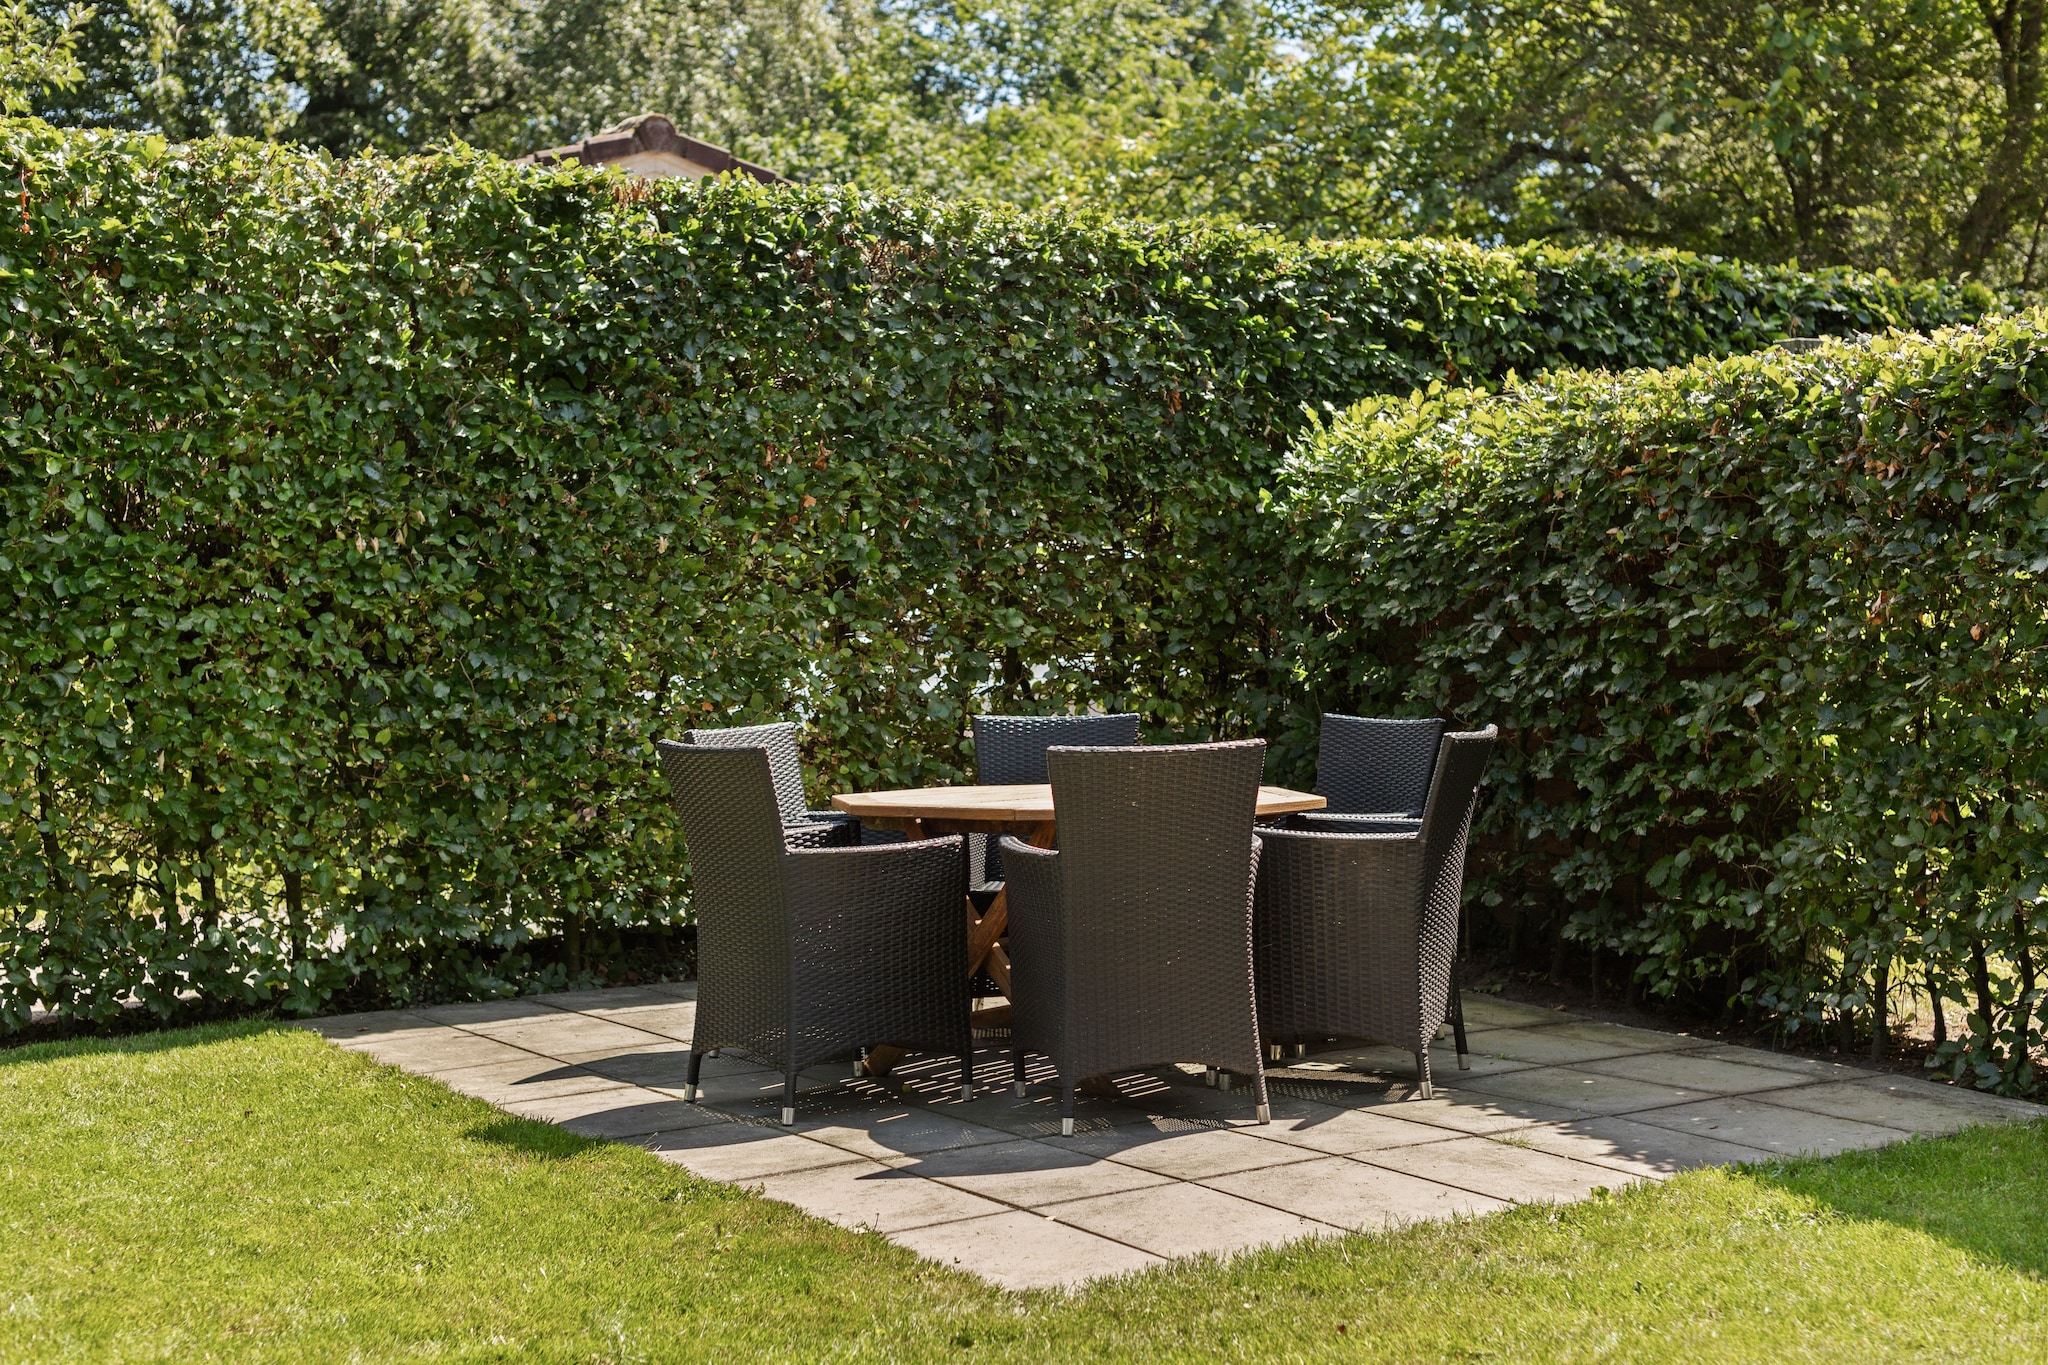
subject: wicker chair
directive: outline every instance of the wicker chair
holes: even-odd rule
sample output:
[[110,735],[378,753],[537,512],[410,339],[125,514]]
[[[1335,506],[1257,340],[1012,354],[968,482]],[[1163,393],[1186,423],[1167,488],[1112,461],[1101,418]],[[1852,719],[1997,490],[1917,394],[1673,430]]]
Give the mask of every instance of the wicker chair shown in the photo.
[[[1325,828],[1266,829],[1255,903],[1254,936],[1261,1030],[1269,1040],[1336,1035],[1392,1042],[1415,1053],[1423,1096],[1434,1096],[1428,1045],[1447,1017],[1458,938],[1466,844],[1480,780],[1497,734],[1490,726],[1482,732],[1445,734],[1420,822],[1388,820],[1377,830],[1332,833]],[[1466,1053],[1461,1020],[1456,1034],[1461,1066]]]
[[797,725],[786,721],[756,726],[686,731],[683,743],[703,747],[761,748],[767,752],[786,843],[792,847],[837,847],[902,841],[903,835],[891,832],[864,830],[857,819],[836,810],[806,810]]
[[1322,718],[1316,790],[1328,800],[1326,808],[1290,825],[1336,830],[1373,828],[1354,824],[1359,817],[1421,818],[1446,725],[1442,719],[1388,719],[1353,717],[1325,713]]
[[1026,1051],[1048,1055],[1061,1078],[1063,1133],[1072,1134],[1076,1085],[1083,1077],[1169,1062],[1195,1062],[1251,1075],[1259,1121],[1270,1120],[1249,951],[1251,900],[1259,856],[1253,823],[1265,749],[1263,740],[1220,744],[1097,749],[1051,748],[1047,758],[1059,821],[1058,850],[1039,850],[1009,835],[1004,838],[1013,983],[1012,1043],[1015,1086],[1022,1094]]
[[[1015,785],[1048,783],[1045,751],[1052,746],[1132,746],[1138,744],[1140,717],[1134,713],[1063,716],[971,716],[979,785]],[[977,892],[992,892],[1003,880],[999,850],[986,835],[973,835],[969,837],[970,884]]]
[[703,1056],[723,1048],[740,1048],[783,1070],[782,1123],[793,1124],[797,1073],[815,1062],[854,1057],[862,1048],[883,1044],[960,1056],[963,1098],[972,1097],[973,1065],[968,993],[964,846],[959,836],[871,846],[791,847],[783,838],[782,814],[767,748],[663,742],[658,746],[689,850],[697,921],[700,988],[685,1097],[695,1101]]

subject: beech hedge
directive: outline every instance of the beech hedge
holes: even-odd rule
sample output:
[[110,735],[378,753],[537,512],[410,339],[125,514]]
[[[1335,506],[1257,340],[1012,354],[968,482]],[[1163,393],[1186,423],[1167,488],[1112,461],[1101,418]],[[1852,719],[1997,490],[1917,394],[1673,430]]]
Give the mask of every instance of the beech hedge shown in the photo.
[[1957,1003],[1969,1018],[1939,1053],[1957,1077],[2023,1092],[2038,1087],[2048,943],[2048,312],[1962,329],[1620,374],[1558,373],[1499,392],[1368,403],[1306,436],[1287,473],[1289,532],[1301,546],[1299,665],[1309,692],[1338,708],[1435,710],[1504,726],[1472,884],[1521,937],[1560,934],[1648,990],[1839,1032],[1844,1042],[1882,1036],[1892,1004],[1908,992]]
[[[71,132],[1,123],[0,289],[0,1029],[22,1026],[33,1008],[103,1022],[132,1000],[161,1016],[270,1003],[289,1010],[509,992],[592,968],[575,947],[617,927],[685,921],[684,865],[649,746],[683,724],[802,716],[819,790],[957,780],[968,770],[962,719],[974,707],[1133,706],[1157,733],[1286,732],[1297,695],[1289,534],[1269,499],[1284,454],[1309,417],[1372,395],[1503,380],[1558,365],[1650,366],[1749,350],[1785,334],[1843,334],[1977,317],[1989,295],[1839,272],[1804,274],[1669,254],[1487,250],[1441,243],[1286,244],[1255,233],[732,182],[648,182],[594,172],[534,172],[474,153],[340,162],[275,146]],[[570,949],[544,970],[528,946],[545,933]]]

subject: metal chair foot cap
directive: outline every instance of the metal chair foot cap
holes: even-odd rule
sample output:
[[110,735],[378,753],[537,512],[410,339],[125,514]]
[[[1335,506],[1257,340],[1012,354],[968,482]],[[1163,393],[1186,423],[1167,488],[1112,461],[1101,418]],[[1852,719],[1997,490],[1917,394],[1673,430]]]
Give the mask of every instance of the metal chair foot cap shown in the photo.
[[1227,1092],[1232,1089],[1232,1075],[1227,1071],[1219,1071],[1217,1079],[1217,1085],[1220,1090]]
[[1270,1106],[1265,1104],[1257,1105],[1256,1113],[1258,1124],[1269,1124],[1271,1120]]
[[1208,1088],[1215,1088],[1218,1083],[1218,1073],[1216,1067],[1205,1068],[1204,1083]]
[[1074,1133],[1074,1126],[1075,1120],[1071,1118],[1062,1118],[1062,1136],[1071,1137]]
[[1026,1094],[1026,1088],[1024,1082],[1014,1082],[1011,1088],[1013,1095],[1017,1098],[1024,1098]]
[[1461,1070],[1469,1070],[1469,1060],[1465,1055],[1460,1055],[1458,1059],[1458,1068]]
[[782,1109],[781,1122],[783,1126],[793,1126],[795,1119],[795,1111],[793,1107],[786,1107]]
[[973,1087],[969,1085],[962,1085],[959,1098],[962,1103],[972,1102],[974,1095]]
[[696,1103],[698,1099],[698,1087],[694,1085],[686,1086],[685,1103]]

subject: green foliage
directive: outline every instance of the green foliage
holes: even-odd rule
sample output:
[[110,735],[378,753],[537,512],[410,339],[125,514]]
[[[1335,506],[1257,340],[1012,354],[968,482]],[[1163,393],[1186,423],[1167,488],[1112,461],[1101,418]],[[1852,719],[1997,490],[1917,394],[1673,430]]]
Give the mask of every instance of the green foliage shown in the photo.
[[527,171],[470,152],[415,160],[333,159],[253,144],[65,133],[22,122],[0,133],[0,175],[29,189],[24,218],[0,223],[0,453],[0,1023],[19,1025],[37,999],[63,1015],[104,1020],[132,993],[161,1015],[219,1005],[510,991],[535,975],[518,945],[551,926],[676,923],[681,855],[649,754],[654,737],[692,721],[801,716],[828,789],[957,780],[969,708],[1098,702],[1142,709],[1159,731],[1265,729],[1286,701],[1287,569],[1261,498],[1307,408],[1565,364],[1659,365],[1795,332],[1868,330],[1965,314],[1960,293],[1844,274],[1806,276],[1676,256],[1488,251],[1446,244],[1299,246],[1236,230],[1136,225],[828,191]]
[[74,86],[82,74],[76,60],[78,29],[90,16],[90,11],[78,12],[64,11],[51,18],[29,8],[28,0],[0,0],[0,117],[28,113],[36,95],[45,90],[61,90]]
[[2048,602],[2048,342],[2039,313],[1970,329],[1704,362],[1660,373],[1558,373],[1490,396],[1464,389],[1425,401],[1369,402],[1309,436],[1287,474],[1289,532],[1298,545],[1305,685],[1328,709],[1424,708],[1503,726],[1474,885],[1505,914],[1564,915],[1568,935],[1627,958],[1652,991],[1774,1011],[1794,1028],[1879,1011],[1887,994],[1931,980],[1972,1015],[1946,1056],[1960,1078],[2030,1092],[2044,1032],[2040,968],[2047,952]]

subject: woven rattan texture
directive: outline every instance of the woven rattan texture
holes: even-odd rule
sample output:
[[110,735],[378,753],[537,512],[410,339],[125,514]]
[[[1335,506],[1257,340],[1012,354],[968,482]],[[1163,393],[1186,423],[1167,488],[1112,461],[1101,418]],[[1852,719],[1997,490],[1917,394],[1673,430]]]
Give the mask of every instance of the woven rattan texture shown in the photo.
[[880,831],[865,831],[856,819],[836,810],[807,810],[797,726],[789,722],[777,722],[758,726],[691,730],[686,733],[684,743],[707,747],[762,748],[767,752],[787,844],[791,847],[836,847],[867,843],[900,842],[903,835]]
[[804,849],[785,846],[766,749],[664,743],[659,748],[689,850],[698,927],[699,987],[692,1062],[714,1048],[743,1048],[782,1070],[790,1088],[800,1068],[883,1043],[968,1056],[970,1048],[964,845],[959,837],[871,846]]
[[1047,756],[1059,827],[1057,852],[1037,851],[1010,837],[1002,847],[1015,872],[1009,885],[1014,1046],[1050,1056],[1070,1104],[1072,1085],[1093,1074],[1181,1061],[1226,1068],[1254,1077],[1256,1104],[1266,1103],[1252,975],[1251,900],[1259,854],[1253,826],[1265,747],[1261,740],[1225,744],[1094,749],[1053,748]]
[[1322,717],[1317,791],[1328,799],[1327,811],[1336,814],[1388,814],[1420,818],[1427,799],[1445,723],[1438,719],[1379,719],[1326,714]]
[[1428,1082],[1428,1042],[1444,1020],[1457,939],[1466,843],[1478,789],[1497,732],[1491,727],[1481,732],[1444,735],[1421,821],[1383,821],[1378,832],[1329,832],[1330,823],[1265,831],[1254,916],[1259,1012],[1265,1036],[1275,1041],[1331,1035],[1378,1039],[1417,1052],[1424,1082]]
[[[1048,782],[1045,754],[1049,746],[1132,746],[1138,743],[1140,717],[1131,712],[1095,716],[1016,716],[976,715],[971,717],[979,785],[1041,784]],[[991,886],[1004,880],[999,845],[986,835],[970,835],[970,877],[976,887]]]

